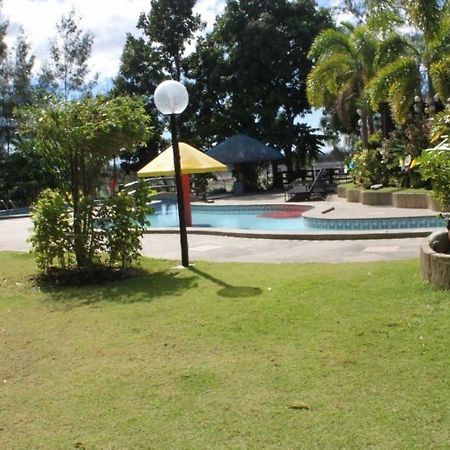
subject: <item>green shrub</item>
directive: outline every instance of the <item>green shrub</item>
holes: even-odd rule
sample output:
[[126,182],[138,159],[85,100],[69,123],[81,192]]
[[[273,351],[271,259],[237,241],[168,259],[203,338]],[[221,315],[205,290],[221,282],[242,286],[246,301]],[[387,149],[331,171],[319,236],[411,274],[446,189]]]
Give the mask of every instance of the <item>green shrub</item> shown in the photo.
[[357,152],[353,157],[350,173],[355,184],[367,188],[374,184],[383,183],[384,176],[381,155],[378,149],[367,149]]
[[30,239],[36,256],[36,261],[39,269],[46,272],[55,264],[64,269],[70,267],[73,262],[72,221],[71,215],[67,205],[67,201],[60,192],[47,189],[42,192],[33,207],[32,212],[32,219],[34,228],[33,233]]
[[420,158],[420,169],[423,179],[427,180],[431,180],[432,184],[433,194],[440,204],[447,210],[450,208],[450,144],[449,140],[450,132],[450,105],[447,105],[446,109],[435,116],[431,121],[431,142],[440,143],[439,149],[424,151]]
[[133,195],[129,195],[126,191],[122,191],[107,199],[99,209],[98,218],[98,223],[102,233],[104,250],[107,255],[109,265],[124,269],[129,268],[132,264],[137,263],[140,255],[141,247],[141,241],[145,228],[149,225],[148,216],[152,211],[147,205],[149,189],[141,182]]
[[[148,224],[147,217],[151,212],[151,208],[147,206],[149,189],[141,182],[133,195],[123,191],[107,199],[102,203],[96,202],[90,197],[83,197],[80,201],[79,212],[85,217],[93,219],[83,221],[87,228],[82,231],[85,238],[82,244],[86,254],[91,264],[83,268],[90,269],[102,262],[102,256],[106,255],[108,265],[127,270],[132,265],[138,263],[141,247],[141,239],[145,228]],[[76,234],[74,230],[73,214],[63,195],[56,191],[46,190],[41,195],[33,208],[32,217],[34,228],[31,240],[39,269],[47,274],[51,268],[70,269],[77,267],[75,255]]]
[[[98,206],[95,202],[102,182],[102,173],[110,161],[123,151],[132,152],[151,135],[151,119],[146,113],[144,100],[136,97],[120,97],[108,98],[100,96],[71,101],[49,100],[44,108],[40,105],[27,108],[23,111],[22,135],[32,142],[32,151],[39,156],[45,170],[52,174],[55,185],[64,196],[67,205],[71,212],[73,222],[70,236],[67,236],[73,246],[77,269],[90,271],[98,264],[104,236],[96,229]],[[44,242],[39,242],[38,246],[43,246]]]
[[423,149],[429,145],[429,129],[426,122],[418,122],[414,123],[409,123],[395,130],[390,134],[389,138],[384,140],[380,151],[382,155],[386,175],[387,175],[385,183],[389,185],[401,187],[412,187],[417,188],[424,187],[425,184],[422,179],[418,167],[419,157]]
[[446,150],[437,150],[435,151],[427,151],[423,153],[420,159],[421,165],[421,173],[424,179],[430,179],[432,183],[433,194],[440,204],[446,209],[450,208],[450,151]]

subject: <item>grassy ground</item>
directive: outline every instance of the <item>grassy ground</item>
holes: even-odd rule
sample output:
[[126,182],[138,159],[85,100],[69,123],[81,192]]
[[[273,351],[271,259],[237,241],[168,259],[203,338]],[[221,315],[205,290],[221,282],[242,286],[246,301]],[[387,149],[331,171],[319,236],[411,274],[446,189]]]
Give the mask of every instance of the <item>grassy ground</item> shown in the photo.
[[[363,448],[398,449],[449,448],[450,436],[450,319],[450,293],[436,290],[420,281],[417,261],[327,265],[196,264],[194,270],[171,270],[171,262],[145,260],[145,265],[153,274],[118,283],[81,289],[49,290],[32,287],[27,276],[35,270],[30,255],[0,252],[0,447],[7,449],[49,448],[128,449],[304,448],[309,449]],[[302,401],[308,409],[293,409],[288,407]]]

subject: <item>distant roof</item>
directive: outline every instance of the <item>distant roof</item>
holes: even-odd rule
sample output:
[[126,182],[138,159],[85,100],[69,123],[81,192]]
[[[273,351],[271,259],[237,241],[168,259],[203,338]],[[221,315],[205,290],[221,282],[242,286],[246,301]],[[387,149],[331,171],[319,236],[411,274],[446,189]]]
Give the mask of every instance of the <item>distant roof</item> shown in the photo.
[[247,162],[269,161],[281,159],[284,157],[281,152],[270,147],[257,140],[242,134],[237,134],[218,144],[206,152],[208,155],[225,164],[233,164]]

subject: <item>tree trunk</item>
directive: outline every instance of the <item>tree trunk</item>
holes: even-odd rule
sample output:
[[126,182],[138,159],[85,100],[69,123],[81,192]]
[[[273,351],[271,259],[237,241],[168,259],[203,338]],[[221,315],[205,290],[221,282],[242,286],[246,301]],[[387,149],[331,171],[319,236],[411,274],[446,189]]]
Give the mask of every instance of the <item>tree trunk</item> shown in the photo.
[[385,102],[384,102],[380,104],[381,124],[382,135],[384,139],[388,139],[390,132],[392,132],[393,131],[395,127],[392,118],[389,106],[389,104]]
[[180,81],[181,77],[181,58],[179,54],[175,55],[175,79],[176,81]]
[[273,186],[275,188],[282,189],[283,187],[283,181],[278,170],[278,162],[276,161],[272,161],[271,166],[272,166]]
[[293,157],[292,150],[284,149],[285,154],[285,158],[284,163],[286,164],[287,170],[287,179],[288,183],[292,182],[294,178]]
[[72,157],[72,190],[73,212],[73,220],[74,250],[76,262],[78,268],[84,268],[86,264],[86,253],[83,230],[83,223],[82,216],[83,212],[80,203],[81,203],[80,194],[80,179],[79,168],[80,164],[78,151],[75,151]]
[[367,115],[366,111],[362,110],[360,119],[361,121],[361,135],[362,145],[363,149],[367,149],[369,148],[368,143],[368,134],[367,119]]
[[373,112],[370,110],[368,113],[367,122],[368,120],[368,133],[369,135],[373,135],[375,132],[374,120],[373,116]]

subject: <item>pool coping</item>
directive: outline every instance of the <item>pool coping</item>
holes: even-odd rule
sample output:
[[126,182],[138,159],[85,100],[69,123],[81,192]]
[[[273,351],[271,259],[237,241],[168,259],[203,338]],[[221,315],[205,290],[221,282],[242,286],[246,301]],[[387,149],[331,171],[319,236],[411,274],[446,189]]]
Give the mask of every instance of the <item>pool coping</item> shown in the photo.
[[29,213],[25,213],[23,214],[8,214],[0,215],[0,220],[11,219],[17,219],[31,217],[31,214]]
[[[187,230],[188,235],[206,235],[245,238],[267,239],[288,240],[359,240],[382,239],[410,238],[425,237],[429,236],[432,232],[440,229],[423,229],[371,230],[339,231],[335,230],[302,232],[295,232],[285,231],[279,232],[258,230],[225,229],[217,228],[188,227]],[[172,227],[170,228],[149,228],[144,231],[144,234],[179,234],[179,227]]]

